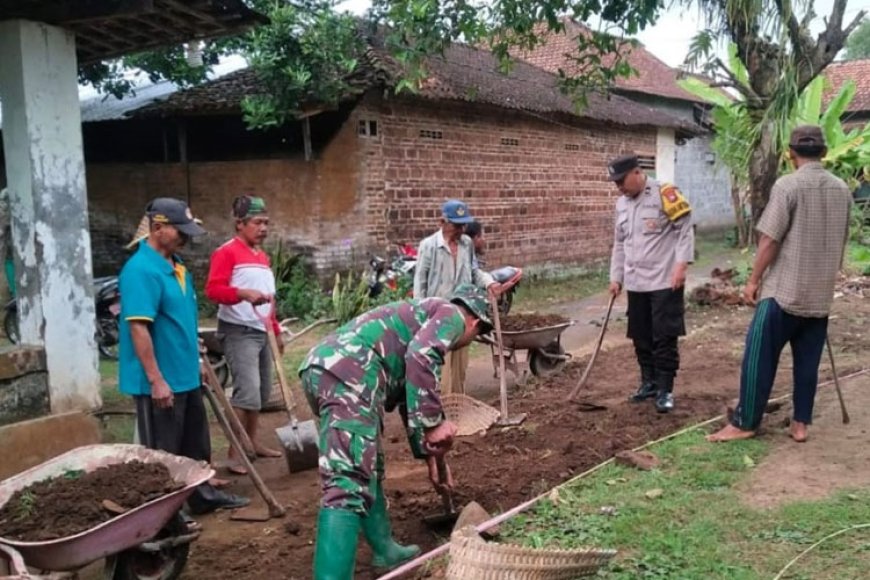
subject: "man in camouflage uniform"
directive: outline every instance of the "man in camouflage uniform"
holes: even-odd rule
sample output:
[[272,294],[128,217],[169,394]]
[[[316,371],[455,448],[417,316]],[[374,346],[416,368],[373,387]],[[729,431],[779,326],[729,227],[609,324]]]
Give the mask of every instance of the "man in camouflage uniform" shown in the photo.
[[444,487],[438,480],[436,458],[448,452],[457,428],[445,418],[437,384],[446,353],[467,346],[479,333],[489,331],[491,324],[485,292],[469,284],[458,287],[449,301],[437,297],[388,304],[357,317],[315,346],[298,369],[309,405],[320,420],[320,475],[323,494],[318,522],[314,570],[315,580],[345,580],[353,577],[358,534],[361,529],[373,552],[373,567],[391,568],[419,554],[418,546],[402,546],[393,540],[383,489],[384,461],[381,440],[384,413],[400,407],[414,457],[428,459],[430,479],[439,491],[453,487],[449,469]]
[[674,409],[674,399],[672,394],[674,379],[679,366],[678,337],[685,335],[684,308],[684,288],[688,264],[694,260],[694,233],[691,221],[691,207],[676,187],[650,178],[640,169],[637,156],[632,154],[616,158],[608,166],[609,177],[617,186],[622,194],[617,201],[610,275],[610,293],[616,297],[624,287],[628,294],[628,337],[632,339],[641,371],[641,384],[631,399],[637,403],[654,397],[656,409],[663,413]]

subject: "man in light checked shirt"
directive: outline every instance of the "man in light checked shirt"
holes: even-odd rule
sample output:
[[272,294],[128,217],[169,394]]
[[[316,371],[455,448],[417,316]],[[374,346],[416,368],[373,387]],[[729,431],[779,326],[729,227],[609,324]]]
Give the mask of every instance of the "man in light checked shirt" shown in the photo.
[[836,277],[841,267],[848,236],[851,195],[845,183],[823,168],[821,161],[826,152],[824,135],[818,126],[804,125],[794,129],[790,138],[788,155],[796,171],[778,179],[772,190],[769,201],[756,228],[760,236],[752,273],[744,292],[745,299],[757,307],[748,331],[741,373],[740,398],[729,425],[706,438],[711,442],[721,442],[751,438],[756,434],[772,389],[780,355],[786,343],[791,345],[793,360],[793,415],[790,425],[790,436],[797,442],[807,441],[807,427],[811,422],[818,377],[818,369],[827,334],[827,327]]

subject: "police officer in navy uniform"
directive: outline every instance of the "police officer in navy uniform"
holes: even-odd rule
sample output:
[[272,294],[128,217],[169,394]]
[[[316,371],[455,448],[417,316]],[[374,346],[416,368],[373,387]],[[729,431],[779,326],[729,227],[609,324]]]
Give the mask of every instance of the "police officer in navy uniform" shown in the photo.
[[678,337],[685,335],[684,308],[684,288],[688,264],[694,259],[694,233],[691,220],[691,207],[676,187],[668,183],[661,183],[647,176],[641,169],[636,154],[627,154],[614,159],[608,166],[609,180],[614,182],[622,195],[617,199],[614,237],[610,273],[610,293],[615,297],[625,288],[628,298],[628,337],[632,339],[641,373],[641,381],[636,393],[631,396],[631,401],[640,402],[654,398],[656,409],[664,414],[674,408],[673,385],[679,365]]

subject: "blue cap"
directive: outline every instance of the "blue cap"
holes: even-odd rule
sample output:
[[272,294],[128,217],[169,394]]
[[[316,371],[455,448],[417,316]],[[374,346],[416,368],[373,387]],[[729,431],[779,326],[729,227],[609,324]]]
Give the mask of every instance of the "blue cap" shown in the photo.
[[475,220],[469,213],[467,205],[462,201],[453,199],[446,201],[442,207],[443,217],[449,222],[457,224],[467,224]]

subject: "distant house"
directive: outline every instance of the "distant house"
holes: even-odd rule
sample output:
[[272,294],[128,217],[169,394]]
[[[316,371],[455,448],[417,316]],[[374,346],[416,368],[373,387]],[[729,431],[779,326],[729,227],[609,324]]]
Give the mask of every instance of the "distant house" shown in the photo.
[[824,70],[823,74],[830,83],[829,87],[825,94],[826,102],[836,95],[847,80],[853,80],[856,84],[856,92],[854,97],[847,109],[842,120],[847,128],[863,125],[870,121],[870,58],[849,61],[832,63]]
[[631,148],[647,159],[659,156],[658,138],[663,130],[689,139],[703,130],[693,121],[618,95],[590,97],[589,106],[578,115],[571,100],[560,92],[554,74],[520,61],[508,76],[500,74],[490,52],[454,45],[441,57],[428,60],[429,78],[417,94],[394,94],[395,70],[384,53],[371,49],[347,98],[334,110],[311,111],[305,119],[271,131],[248,131],[241,116],[240,99],[259,90],[254,73],[242,69],[203,85],[162,96],[121,115],[106,115],[83,125],[94,263],[103,272],[116,271],[127,255],[119,248],[131,238],[147,199],[161,194],[186,198],[212,235],[185,251],[191,264],[201,272],[211,250],[233,233],[229,210],[232,198],[242,192],[265,196],[274,226],[274,238],[309,256],[321,274],[352,266],[361,268],[370,252],[383,253],[398,243],[416,243],[437,228],[441,203],[450,197],[464,198],[489,231],[490,265],[513,264],[532,270],[564,269],[608,258],[612,241],[613,207],[618,191],[606,178],[606,161]]
[[[699,98],[683,90],[677,83],[680,72],[668,66],[639,44],[627,56],[627,61],[639,74],[617,80],[611,90],[616,94],[659,111],[675,116],[699,129],[695,134],[661,126],[657,134],[655,157],[647,160],[648,167],[661,180],[673,182],[684,191],[692,203],[696,224],[700,227],[715,227],[733,225],[734,221],[731,199],[730,177],[727,168],[716,162],[716,158],[710,147],[712,132],[702,127],[709,105]],[[576,38],[589,31],[584,25],[565,18],[565,33],[545,35],[544,42],[533,50],[517,55],[530,63],[555,73],[562,69],[568,72],[577,72],[576,64],[569,56],[577,53]]]

